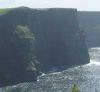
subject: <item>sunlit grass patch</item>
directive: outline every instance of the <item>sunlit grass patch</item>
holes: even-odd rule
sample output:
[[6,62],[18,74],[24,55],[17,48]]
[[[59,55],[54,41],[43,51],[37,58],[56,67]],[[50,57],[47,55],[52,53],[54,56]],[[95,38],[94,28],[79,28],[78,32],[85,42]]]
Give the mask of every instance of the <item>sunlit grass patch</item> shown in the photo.
[[0,15],[3,15],[8,13],[11,9],[9,8],[3,8],[5,9],[0,9]]
[[80,91],[77,85],[75,83],[72,88],[71,92],[80,92]]

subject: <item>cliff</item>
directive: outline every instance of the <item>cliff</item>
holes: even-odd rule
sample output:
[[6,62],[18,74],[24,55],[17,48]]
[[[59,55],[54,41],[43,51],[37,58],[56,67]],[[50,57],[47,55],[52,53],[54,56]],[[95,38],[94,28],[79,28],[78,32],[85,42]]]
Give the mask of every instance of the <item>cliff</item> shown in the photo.
[[[27,76],[27,74],[25,71],[23,75],[23,69],[25,69],[26,68],[22,65],[26,63],[24,61],[22,64],[22,62],[26,56],[23,54],[21,54],[21,52],[26,51],[25,53],[28,51],[26,50],[30,51],[29,47],[26,46],[29,45],[25,43],[25,47],[28,49],[25,50],[21,47],[20,46],[24,46],[22,41],[19,46],[18,43],[19,44],[18,41],[20,42],[20,40],[17,40],[11,40],[15,38],[13,33],[15,32],[17,26],[19,25],[24,26],[28,26],[28,27],[34,36],[35,38],[35,44],[34,42],[35,47],[34,54],[33,54],[36,58],[36,60],[33,60],[37,70],[38,67],[38,70],[40,66],[40,70],[43,71],[47,72],[48,71],[52,68],[56,68],[67,67],[65,68],[76,65],[85,64],[89,62],[89,58],[88,51],[85,40],[85,38],[82,31],[79,30],[79,26],[77,16],[77,10],[75,9],[52,8],[50,9],[39,9],[21,8],[16,8],[18,9],[13,9],[6,14],[2,16],[0,16],[0,35],[1,33],[0,44],[4,41],[3,46],[2,44],[0,48],[0,52],[2,50],[0,53],[0,64],[1,66],[3,61],[3,71],[6,65],[8,67],[12,67],[10,69],[13,70],[12,72],[8,71],[13,75],[14,73],[16,76],[16,72],[15,70],[18,69],[20,70],[18,71],[21,75],[20,80],[16,80],[19,81],[19,83],[23,76]],[[3,75],[3,72],[2,75],[5,79],[1,79],[3,78],[0,76],[0,80],[5,80],[6,78],[10,79],[8,78],[10,77],[5,77],[7,72],[6,70]],[[17,65],[17,68],[16,66],[14,71],[12,65]],[[35,71],[35,76],[37,76],[37,71]],[[33,75],[32,74],[32,72],[31,72],[29,76]],[[10,76],[11,80],[13,80],[13,76],[12,79]],[[28,42],[24,39],[25,41],[23,42]],[[37,66],[37,61],[39,62]],[[8,66],[8,62],[10,65]],[[17,43],[16,45],[16,41],[17,41]],[[5,60],[5,64],[4,62]]]
[[100,45],[100,40],[99,42],[100,36],[100,12],[98,11],[80,11],[78,12],[78,16],[80,27],[81,29],[85,31],[86,35],[87,43],[88,43],[88,47],[99,47]]

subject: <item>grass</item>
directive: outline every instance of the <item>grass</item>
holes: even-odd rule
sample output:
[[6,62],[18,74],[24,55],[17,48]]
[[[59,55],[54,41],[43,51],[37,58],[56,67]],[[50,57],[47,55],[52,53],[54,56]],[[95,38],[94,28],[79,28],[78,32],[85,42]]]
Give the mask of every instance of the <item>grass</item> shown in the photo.
[[3,15],[8,13],[10,11],[8,10],[12,10],[10,8],[6,8],[4,9],[0,9],[0,15]]
[[71,92],[80,92],[80,91],[77,85],[75,83],[72,88]]

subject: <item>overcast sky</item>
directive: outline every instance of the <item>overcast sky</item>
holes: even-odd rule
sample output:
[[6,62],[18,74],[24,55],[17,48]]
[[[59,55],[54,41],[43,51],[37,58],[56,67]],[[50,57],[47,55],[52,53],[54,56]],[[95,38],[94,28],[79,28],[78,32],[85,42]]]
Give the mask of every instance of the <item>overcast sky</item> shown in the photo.
[[34,8],[44,8],[57,7],[72,8],[77,8],[78,10],[85,11],[91,11],[89,10],[94,11],[100,11],[100,0],[0,0],[0,8],[9,8],[21,6],[26,6]]

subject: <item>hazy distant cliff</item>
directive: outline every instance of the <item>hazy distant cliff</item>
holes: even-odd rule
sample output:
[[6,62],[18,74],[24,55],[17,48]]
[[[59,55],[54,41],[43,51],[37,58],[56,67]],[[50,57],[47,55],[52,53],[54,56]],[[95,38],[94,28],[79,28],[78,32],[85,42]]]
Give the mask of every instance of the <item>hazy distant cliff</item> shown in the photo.
[[[0,17],[0,31],[2,34],[0,41],[0,44],[2,44],[2,40],[4,40],[4,44],[7,48],[3,50],[3,55],[1,51],[0,54],[0,61],[2,61],[2,55],[6,58],[8,57],[9,60],[8,60],[4,60],[7,62],[9,61],[10,63],[11,65],[13,61],[10,61],[15,59],[16,62],[13,64],[16,64],[20,66],[17,67],[21,67],[20,64],[20,61],[19,64],[16,60],[16,59],[19,60],[21,61],[19,56],[22,51],[22,49],[21,48],[19,52],[16,49],[16,45],[13,43],[17,43],[11,40],[14,37],[13,34],[14,31],[18,25],[24,26],[28,26],[28,27],[34,35],[35,39],[35,47],[34,54],[36,57],[38,62],[40,62],[40,69],[43,71],[48,71],[49,69],[63,66],[68,67],[75,65],[84,64],[89,62],[89,58],[88,51],[85,40],[84,36],[80,30],[79,31],[79,26],[77,16],[77,10],[75,9],[65,9],[61,8],[55,9],[57,8],[47,9],[36,9],[22,8],[18,8],[8,12],[8,13]],[[1,46],[0,50],[4,49],[3,48],[3,46]],[[25,46],[22,44],[21,42],[21,46]],[[4,68],[6,64],[5,62],[4,66]],[[12,47],[13,45],[13,49]]]
[[86,40],[87,38],[88,47],[100,47],[100,12],[98,11],[80,11],[78,12],[78,16],[80,27],[80,28],[86,32],[86,38],[87,36]]

